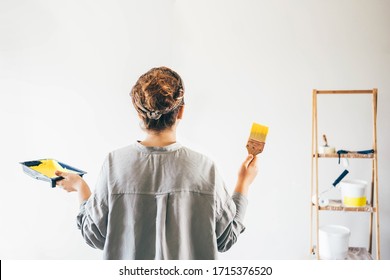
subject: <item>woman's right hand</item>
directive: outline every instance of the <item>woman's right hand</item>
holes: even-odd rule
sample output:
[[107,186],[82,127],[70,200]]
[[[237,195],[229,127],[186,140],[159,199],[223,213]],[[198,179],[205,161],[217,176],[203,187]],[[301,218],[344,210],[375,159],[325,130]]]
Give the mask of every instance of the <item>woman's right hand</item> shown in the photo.
[[84,200],[88,200],[91,195],[91,192],[89,187],[82,177],[77,174],[59,171],[58,170],[54,173],[58,176],[64,177],[63,178],[63,179],[56,182],[56,184],[64,189],[65,191],[70,192],[78,192],[79,200],[81,204]]
[[54,173],[58,176],[64,177],[63,178],[63,179],[56,182],[56,184],[64,189],[65,191],[70,192],[77,192],[85,183],[85,181],[77,174],[72,173],[64,172],[58,170]]

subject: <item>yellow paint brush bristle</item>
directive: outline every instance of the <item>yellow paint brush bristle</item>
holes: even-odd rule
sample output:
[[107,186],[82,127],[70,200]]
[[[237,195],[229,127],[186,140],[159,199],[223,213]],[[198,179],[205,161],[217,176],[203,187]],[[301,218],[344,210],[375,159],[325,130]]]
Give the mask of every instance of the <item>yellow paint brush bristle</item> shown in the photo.
[[268,134],[268,127],[266,126],[255,123],[254,122],[251,129],[250,138],[256,140],[260,142],[265,142],[267,134]]
[[254,156],[262,152],[264,148],[266,137],[268,133],[268,127],[257,123],[253,123],[251,130],[249,139],[246,148],[247,146],[248,153],[253,154]]

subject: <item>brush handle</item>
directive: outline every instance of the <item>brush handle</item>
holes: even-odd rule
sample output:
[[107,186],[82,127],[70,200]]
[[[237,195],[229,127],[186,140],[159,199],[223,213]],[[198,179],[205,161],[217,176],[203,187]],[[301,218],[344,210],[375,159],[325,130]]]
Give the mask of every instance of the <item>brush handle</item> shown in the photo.
[[327,148],[328,144],[327,138],[325,134],[323,134],[324,146],[326,146]]
[[266,142],[260,142],[253,139],[249,139],[246,146],[247,149],[249,154],[253,154],[251,155],[255,156],[263,151],[265,143]]

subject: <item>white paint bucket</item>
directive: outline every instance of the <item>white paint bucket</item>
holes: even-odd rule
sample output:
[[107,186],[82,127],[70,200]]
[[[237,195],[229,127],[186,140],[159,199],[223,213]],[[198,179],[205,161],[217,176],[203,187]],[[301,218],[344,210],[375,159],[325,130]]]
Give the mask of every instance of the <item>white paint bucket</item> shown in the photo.
[[366,190],[367,182],[362,180],[344,180],[340,182],[339,186],[341,189],[342,201],[344,205],[344,206],[357,207],[365,206],[366,204]]
[[342,260],[346,258],[348,253],[349,244],[350,230],[344,226],[334,225],[326,225],[319,228],[319,251],[320,259],[329,260]]

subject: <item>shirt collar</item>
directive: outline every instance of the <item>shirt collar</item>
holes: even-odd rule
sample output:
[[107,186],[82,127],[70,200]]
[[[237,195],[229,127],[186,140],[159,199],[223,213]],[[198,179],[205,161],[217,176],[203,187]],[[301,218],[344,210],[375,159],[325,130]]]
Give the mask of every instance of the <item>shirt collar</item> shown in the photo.
[[142,141],[137,140],[137,141],[135,144],[138,150],[139,150],[146,153],[161,153],[172,152],[177,150],[181,148],[182,146],[181,144],[177,142],[166,146],[160,147],[149,146],[145,146],[140,143]]

